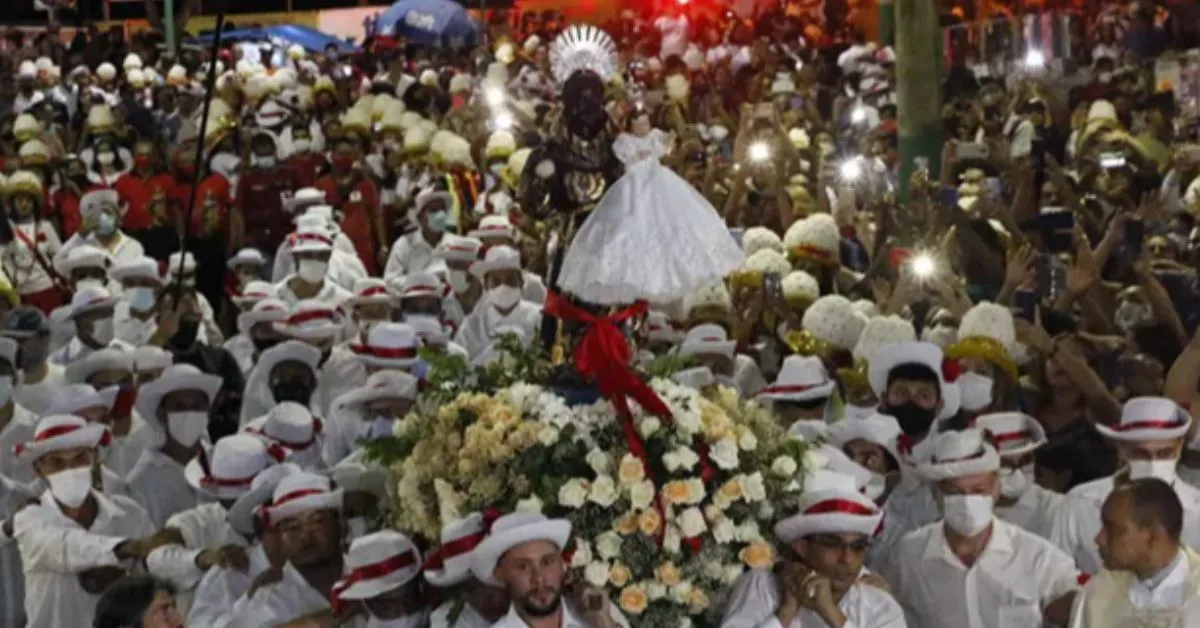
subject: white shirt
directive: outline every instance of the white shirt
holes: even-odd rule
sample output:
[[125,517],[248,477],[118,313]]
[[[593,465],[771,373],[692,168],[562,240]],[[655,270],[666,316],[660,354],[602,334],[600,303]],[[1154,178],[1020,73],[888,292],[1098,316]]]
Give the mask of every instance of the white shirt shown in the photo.
[[230,353],[237,363],[242,372],[243,376],[248,375],[253,366],[256,355],[256,349],[252,340],[246,334],[238,333],[224,342],[223,348]]
[[[734,584],[720,628],[820,628],[828,625],[817,613],[803,607],[787,626],[783,626],[775,616],[781,603],[778,580],[772,572],[764,570],[752,570],[743,574]],[[857,583],[849,588],[838,603],[838,607],[846,616],[845,628],[906,628],[903,610],[894,598],[884,590],[865,584]]]
[[326,466],[332,468],[357,450],[358,430],[363,423],[365,418],[359,406],[350,404],[348,398],[349,393],[345,393],[334,401],[324,427],[324,441],[322,447],[322,457]]
[[454,340],[465,348],[473,359],[478,357],[490,346],[497,329],[506,326],[514,326],[522,329],[527,339],[536,339],[542,318],[541,307],[527,301],[520,301],[508,315],[501,314],[496,308],[481,300],[479,304],[464,321]]
[[948,546],[941,521],[921,528],[903,538],[887,560],[884,575],[905,612],[909,626],[924,628],[1008,628],[1041,626],[1044,607],[1077,588],[1077,572],[1069,557],[1044,539],[998,519],[993,519],[991,536],[985,549],[970,568],[965,567]]
[[[591,625],[576,614],[568,603],[564,601],[560,628],[591,628]],[[514,607],[510,606],[508,613],[498,621],[491,625],[495,628],[529,628],[528,624],[521,618]],[[616,624],[625,628],[629,628],[629,622],[615,605],[610,603],[608,607],[612,618]]]
[[48,408],[53,397],[59,393],[65,384],[65,368],[61,365],[47,362],[48,369],[46,375],[37,383],[22,383],[16,386],[13,395],[17,404],[24,407],[34,414],[39,416]]
[[194,594],[190,611],[187,616],[187,627],[192,628],[215,628],[231,625],[235,620],[232,613],[235,603],[245,595],[256,577],[268,569],[270,565],[264,549],[261,544],[255,544],[248,553],[249,569],[244,573],[235,569],[218,567],[207,572],[201,580]]
[[418,229],[397,239],[394,243],[388,258],[383,277],[387,280],[425,270],[433,261],[432,255],[435,245],[428,242],[423,236],[422,231]]
[[103,244],[92,234],[84,237],[77,233],[72,235],[58,250],[54,258],[55,265],[66,259],[68,252],[77,247],[86,244],[107,252],[113,257],[115,265],[124,262],[133,262],[145,256],[143,247],[140,242],[127,236],[122,232],[118,231],[112,243],[107,246]]
[[180,531],[185,546],[170,545],[157,549],[147,558],[147,565],[152,572],[168,579],[184,590],[194,588],[205,574],[194,563],[201,550],[217,549],[230,545],[245,546],[249,543],[226,522],[226,509],[220,503],[210,502],[176,514],[167,519],[166,526]]
[[276,626],[331,608],[328,599],[309,584],[295,567],[288,563],[283,566],[281,581],[259,588],[250,599],[244,595],[236,602],[231,612],[234,620],[228,625],[242,628],[259,628],[267,626]]
[[38,417],[18,404],[14,404],[13,416],[0,432],[0,474],[15,482],[25,485],[32,483],[36,478],[31,461],[21,460],[13,453],[16,446],[32,440]]
[[[157,328],[157,324],[153,312],[144,320],[136,318],[132,314],[129,302],[122,297],[115,304],[113,317],[114,337],[133,346],[138,347],[146,345]],[[197,337],[204,335],[203,327],[201,327]]]
[[145,509],[156,529],[163,527],[168,519],[178,513],[191,509],[209,500],[195,492],[184,477],[184,467],[157,449],[145,449],[127,478],[131,497]]
[[[60,239],[53,226],[48,220],[39,220],[34,222],[24,223],[12,223],[13,239],[0,250],[3,256],[3,269],[20,295],[25,295],[40,292],[54,287],[54,283],[43,264],[50,265],[61,246]],[[34,249],[40,253],[41,263],[35,254]]]
[[158,435],[150,428],[138,413],[134,411],[131,418],[130,431],[124,436],[113,435],[103,462],[104,466],[110,469],[119,477],[126,478],[133,470],[141,456],[143,451],[157,446]]
[[[319,371],[319,388],[321,411],[320,416],[332,418],[333,408],[337,400],[344,394],[366,385],[367,373],[365,367],[349,347],[349,343],[340,343],[331,350],[330,356],[321,367]],[[359,342],[357,337],[353,342]]]
[[[66,345],[53,353],[49,359],[53,363],[61,365],[66,365],[76,360],[89,355],[96,350],[82,343],[77,336],[73,336]],[[134,346],[119,339],[114,338],[112,342],[108,344],[106,348],[116,348],[124,350],[134,350]]]
[[[351,292],[326,278],[323,285],[314,298],[333,307],[338,307],[353,296]],[[282,300],[290,307],[294,307],[301,299],[295,295],[289,284],[296,275],[289,275],[274,286],[278,298]]]
[[[329,260],[329,274],[338,283],[348,290],[353,290],[353,279],[366,277],[367,273],[350,239],[342,232],[338,232],[333,237],[333,250]],[[294,258],[286,239],[284,244],[279,247],[273,264],[271,282],[278,282],[296,270]]]
[[155,529],[144,511],[135,502],[120,496],[109,497],[93,492],[98,508],[97,516],[88,530],[63,514],[48,491],[41,498],[40,504],[23,509],[14,519],[14,532],[20,551],[25,577],[26,592],[25,607],[29,628],[84,628],[90,626],[99,596],[85,592],[79,581],[79,573],[98,567],[121,566],[113,551],[122,541],[151,535]]
[[[1066,495],[1053,522],[1050,541],[1073,557],[1080,570],[1088,574],[1096,574],[1104,567],[1094,540],[1101,529],[1101,510],[1104,502],[1114,486],[1114,475],[1077,486]],[[1182,504],[1184,517],[1181,541],[1192,547],[1200,547],[1200,490],[1183,481],[1177,481],[1172,484]]]
[[24,578],[18,545],[4,534],[2,524],[17,512],[29,499],[36,499],[36,494],[27,491],[24,487],[0,475],[0,627],[13,628],[24,626],[24,603],[25,595]]
[[451,612],[455,606],[455,602],[444,602],[437,607],[430,616],[430,628],[487,628],[493,624],[480,615],[469,603],[464,602],[453,624],[449,622]]
[[995,514],[999,518],[1048,540],[1051,536],[1051,532],[1059,507],[1065,498],[1062,494],[1051,491],[1035,484],[1031,484],[1015,503],[1007,507],[995,507]]

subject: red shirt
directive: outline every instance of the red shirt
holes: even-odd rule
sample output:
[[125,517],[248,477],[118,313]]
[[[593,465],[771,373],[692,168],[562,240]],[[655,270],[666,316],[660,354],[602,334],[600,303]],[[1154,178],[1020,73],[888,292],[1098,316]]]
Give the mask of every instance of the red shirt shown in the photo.
[[122,221],[122,228],[126,231],[140,231],[148,229],[154,225],[150,205],[155,188],[151,184],[158,176],[142,177],[133,170],[120,176],[113,186],[118,193],[122,202],[128,207]]
[[283,196],[300,188],[297,170],[287,164],[269,169],[252,168],[239,177],[234,206],[243,219],[246,246],[252,246],[266,252],[275,251],[284,238],[292,229],[291,216],[284,211],[282,205]]
[[296,170],[298,177],[298,187],[313,187],[326,168],[327,163],[323,154],[314,152],[305,154],[293,155],[286,160],[285,164],[291,166]]
[[316,182],[315,187],[326,194],[326,203],[342,211],[341,229],[353,243],[369,275],[378,275],[377,243],[387,234],[376,234],[371,215],[380,209],[379,195],[375,184],[368,177],[360,176],[355,184],[346,190],[340,189],[332,174],[321,178]]
[[61,240],[65,241],[78,231],[82,222],[80,211],[80,197],[72,190],[60,187],[53,192],[43,211],[43,218],[50,220],[59,231]]
[[[190,237],[205,238],[227,230],[230,204],[230,184],[224,176],[214,173],[203,178],[194,189],[195,203],[191,220]],[[180,182],[171,175],[167,175],[171,180],[166,190],[169,215],[173,224],[182,226],[182,222],[188,211],[190,186],[188,182]]]

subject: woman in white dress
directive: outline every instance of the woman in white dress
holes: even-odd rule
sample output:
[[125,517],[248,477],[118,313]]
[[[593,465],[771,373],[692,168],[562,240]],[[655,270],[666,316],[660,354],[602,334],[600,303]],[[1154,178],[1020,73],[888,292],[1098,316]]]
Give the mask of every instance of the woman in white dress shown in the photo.
[[626,167],[625,175],[611,186],[578,232],[565,256],[557,287],[590,303],[609,305],[637,301],[668,302],[721,279],[741,264],[745,256],[727,228],[722,218],[702,194],[659,161],[671,148],[671,135],[652,127],[648,112],[638,106],[629,116],[624,132],[614,142],[613,151]]

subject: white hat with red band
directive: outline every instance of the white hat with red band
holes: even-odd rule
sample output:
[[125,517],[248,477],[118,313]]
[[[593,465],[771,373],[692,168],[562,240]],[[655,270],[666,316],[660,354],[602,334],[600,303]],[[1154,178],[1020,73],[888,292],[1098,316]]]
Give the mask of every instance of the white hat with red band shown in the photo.
[[830,424],[827,431],[828,441],[839,447],[844,447],[851,441],[860,440],[877,445],[885,449],[899,468],[903,459],[900,453],[899,441],[902,431],[896,419],[892,416],[878,413],[874,413],[862,419],[846,419]]
[[88,409],[102,407],[109,411],[115,402],[119,387],[111,386],[99,391],[88,384],[71,384],[57,388],[53,399],[44,411],[44,415],[73,415],[78,416],[79,412]]
[[405,321],[414,331],[424,346],[440,346],[447,345],[450,340],[451,332],[443,322],[432,316],[408,316]]
[[415,272],[408,275],[404,278],[400,299],[424,297],[434,297],[441,298],[444,293],[444,286],[437,276],[428,272]]
[[421,555],[409,537],[393,530],[382,530],[353,540],[346,557],[345,573],[342,578],[333,585],[331,593],[336,605],[343,601],[369,600],[408,584],[421,574]]
[[486,513],[472,513],[443,527],[438,548],[426,558],[423,575],[427,582],[436,587],[442,588],[456,585],[468,579],[471,574],[471,560],[472,552],[487,536],[493,523],[498,518],[499,512],[490,511]]
[[114,281],[121,282],[133,279],[151,280],[158,284],[163,283],[159,274],[159,263],[151,257],[142,256],[134,259],[116,262],[109,271],[109,277]]
[[650,341],[655,342],[666,342],[673,343],[678,342],[682,334],[675,326],[665,312],[654,310],[648,312],[645,322],[647,336]]
[[303,471],[297,464],[285,463],[269,466],[255,475],[247,490],[241,494],[227,512],[226,519],[236,532],[247,537],[253,537],[256,533],[254,522],[258,508],[271,500],[274,490],[285,476]]
[[333,241],[327,229],[318,227],[303,226],[292,235],[290,249],[292,253],[319,252],[330,252],[333,247]]
[[671,378],[676,384],[697,390],[701,390],[716,385],[716,380],[712,371],[709,367],[701,366],[681,370],[673,374]]
[[273,453],[261,439],[248,434],[233,434],[218,440],[209,452],[203,451],[189,462],[184,471],[185,478],[192,487],[201,492],[220,500],[235,500],[250,490],[255,476],[282,459],[282,452],[277,450]]
[[132,352],[135,371],[141,372],[159,369],[166,369],[174,363],[174,356],[169,352],[159,347],[152,345],[144,345],[136,348]]
[[330,478],[326,476],[304,471],[284,475],[275,488],[270,502],[259,507],[257,513],[265,526],[272,526],[286,519],[321,510],[332,510],[340,512],[343,506],[343,490],[334,488]]
[[785,359],[775,382],[761,390],[758,395],[759,399],[771,401],[809,401],[829,397],[836,384],[831,380],[821,359],[809,356],[791,355]]
[[1096,430],[1105,437],[1118,441],[1137,442],[1182,438],[1190,428],[1193,418],[1174,401],[1163,397],[1136,397],[1125,402],[1119,422],[1116,426],[1095,425]]
[[70,317],[74,318],[98,310],[115,308],[115,301],[107,289],[101,286],[88,286],[80,290],[76,291],[72,298],[70,306]]
[[418,380],[413,376],[402,371],[390,370],[380,370],[368,376],[365,384],[346,397],[348,405],[357,406],[382,400],[394,400],[398,399],[415,400],[418,390]]
[[433,252],[433,258],[447,261],[474,262],[478,260],[479,252],[482,247],[481,241],[475,238],[457,236],[452,234],[445,234]]
[[999,471],[1000,458],[996,450],[986,439],[983,432],[975,427],[960,431],[945,431],[932,436],[933,443],[929,450],[929,457],[918,461],[917,468],[919,475],[929,481],[934,482]]
[[1018,412],[1002,412],[981,415],[976,418],[974,426],[983,432],[986,438],[997,450],[1001,457],[1018,457],[1032,452],[1048,442],[1044,427],[1034,417]]
[[144,385],[139,388],[135,404],[136,411],[146,420],[146,425],[158,438],[159,445],[165,437],[162,421],[158,420],[158,409],[163,399],[168,394],[179,391],[200,391],[206,396],[209,406],[213,403],[217,394],[221,388],[223,381],[221,377],[204,373],[191,364],[179,363],[166,368],[159,378]]
[[502,586],[494,574],[497,564],[502,556],[510,549],[522,544],[534,541],[549,541],[562,550],[566,548],[571,535],[571,522],[565,519],[550,519],[540,514],[516,512],[499,517],[492,525],[490,534],[478,544],[471,553],[471,570],[477,580],[493,586]]
[[867,357],[868,365],[868,378],[871,389],[881,399],[885,397],[891,371],[896,367],[909,364],[925,366],[938,378],[940,393],[943,403],[938,418],[945,419],[956,415],[960,408],[961,397],[956,382],[959,372],[957,361],[945,359],[943,353],[937,345],[927,342],[895,342],[881,345]]
[[108,444],[112,438],[105,425],[88,423],[82,418],[71,415],[46,415],[39,420],[34,431],[33,440],[15,446],[14,453],[19,460],[30,462],[36,461],[48,453],[81,447],[94,449],[99,446]]
[[515,230],[508,216],[504,215],[487,215],[482,218],[478,229],[469,232],[469,237],[479,239],[479,240],[500,238],[510,240],[514,238]]
[[232,301],[240,307],[251,306],[265,299],[277,297],[277,292],[274,285],[268,282],[255,280],[247,283],[240,294],[231,296]]
[[319,451],[323,424],[305,405],[290,401],[283,401],[272,408],[266,415],[248,422],[243,428],[245,432],[256,435],[267,440],[269,444],[275,444],[286,448],[288,456],[294,452],[306,451],[315,446]]
[[265,266],[266,260],[262,252],[256,248],[247,247],[241,249],[233,256],[227,260],[227,266],[230,270],[234,270],[239,267],[248,265],[255,266]]
[[323,301],[315,299],[306,299],[297,303],[286,319],[274,323],[275,329],[283,335],[303,340],[318,340],[335,337],[344,330],[344,323],[342,313],[334,307]]
[[298,189],[290,198],[285,200],[282,208],[290,213],[296,213],[298,209],[305,209],[311,206],[325,203],[326,197],[325,192],[311,187]]
[[382,323],[371,329],[364,344],[351,344],[350,348],[365,365],[377,368],[392,369],[403,369],[409,367],[417,358],[420,340],[411,326],[403,323]]
[[736,341],[728,339],[728,335],[724,328],[715,324],[707,323],[695,326],[688,331],[679,349],[679,354],[685,357],[701,355],[710,355],[717,354],[732,360],[736,349]]
[[101,371],[118,371],[131,373],[133,369],[133,353],[129,350],[114,346],[94,351],[69,363],[66,367],[64,374],[65,381],[72,384],[86,383],[89,378]]
[[248,334],[253,326],[259,323],[273,323],[283,321],[288,318],[290,312],[287,305],[283,300],[272,297],[268,297],[256,302],[250,311],[239,314],[237,321],[239,333]]
[[482,279],[489,272],[504,270],[522,270],[520,255],[518,251],[512,247],[501,245],[488,248],[482,260],[474,262],[470,268],[470,273]]
[[860,492],[853,476],[828,469],[816,469],[804,480],[804,492],[800,495],[797,513],[778,522],[774,528],[775,535],[781,542],[789,544],[814,534],[856,533],[871,537],[878,531],[884,514],[872,500]]
[[65,276],[69,277],[74,270],[85,268],[95,268],[107,271],[112,266],[113,260],[112,256],[104,250],[88,244],[84,244],[70,249],[64,257],[56,265],[56,269]]
[[374,304],[390,304],[391,300],[386,281],[382,279],[373,277],[359,278],[354,283],[353,295],[348,304],[352,306]]

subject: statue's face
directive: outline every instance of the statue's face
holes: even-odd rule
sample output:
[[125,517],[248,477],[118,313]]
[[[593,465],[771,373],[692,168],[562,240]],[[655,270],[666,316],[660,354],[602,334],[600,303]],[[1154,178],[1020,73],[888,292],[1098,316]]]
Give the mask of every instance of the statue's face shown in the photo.
[[574,134],[584,139],[591,139],[597,136],[604,128],[608,120],[607,113],[604,108],[605,98],[604,84],[595,74],[588,72],[579,72],[568,79],[563,89],[564,109],[563,114],[569,130]]

